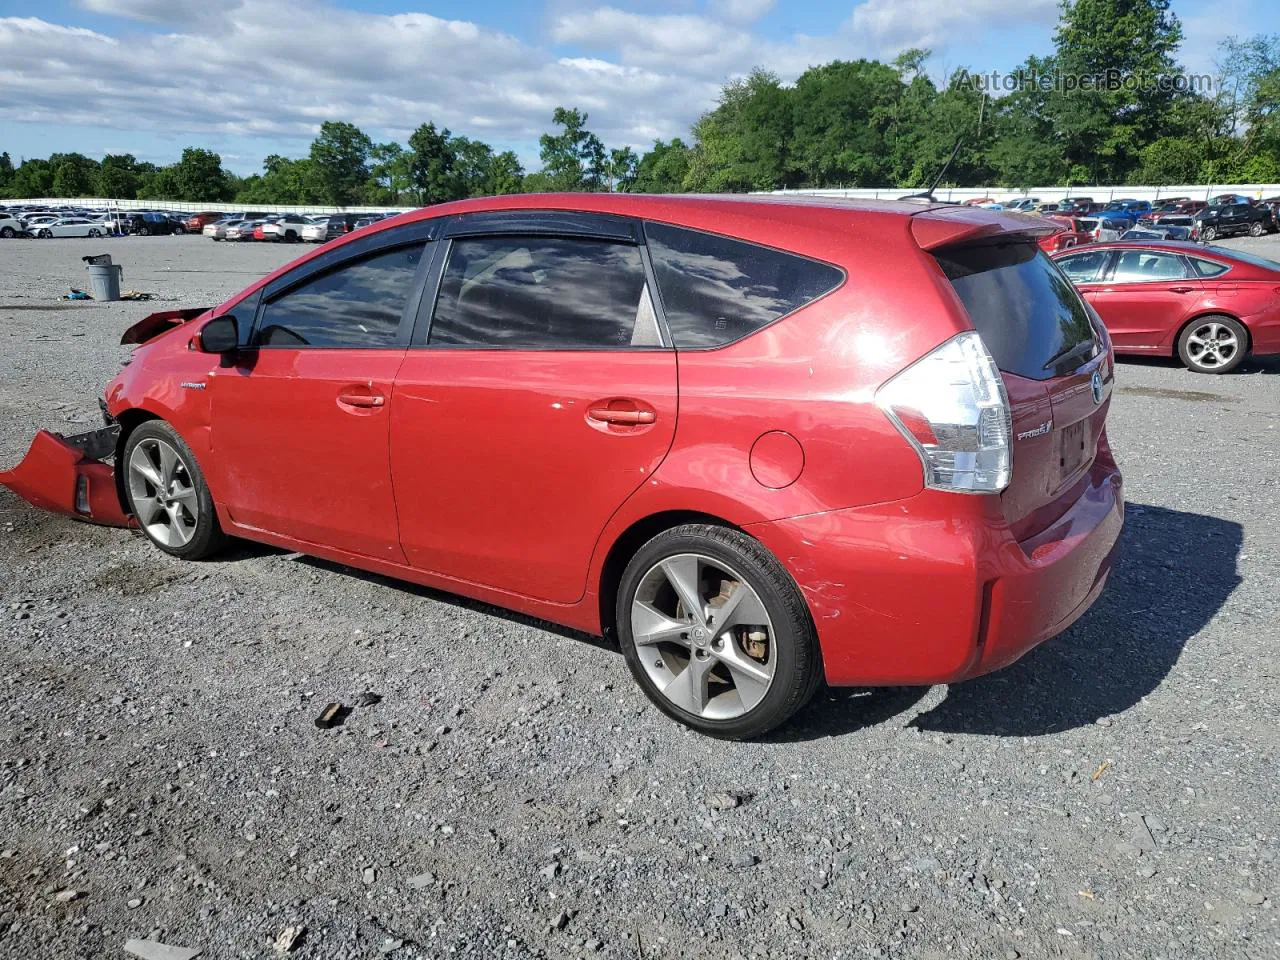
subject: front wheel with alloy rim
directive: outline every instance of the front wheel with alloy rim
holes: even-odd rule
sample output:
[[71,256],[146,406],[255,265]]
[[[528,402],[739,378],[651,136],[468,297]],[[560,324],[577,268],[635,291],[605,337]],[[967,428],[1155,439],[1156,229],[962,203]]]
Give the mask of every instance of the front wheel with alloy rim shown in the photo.
[[730,740],[759,736],[788,720],[811,698],[821,678],[821,660],[814,625],[799,589],[783,567],[759,542],[739,531],[707,524],[690,524],[664,531],[645,544],[630,561],[622,577],[617,598],[617,629],[622,651],[632,673],[648,697],[667,715],[701,732]]
[[211,555],[223,546],[226,538],[219,525],[210,493],[193,453],[176,431],[162,420],[146,421],[130,434],[123,450],[124,483],[130,510],[147,538],[164,552],[183,559],[197,560]]
[[1235,319],[1224,316],[1206,316],[1192,321],[1179,337],[1178,344],[1179,355],[1184,364],[1194,372],[1220,374],[1230,372],[1245,358],[1247,342],[1247,332]]
[[1265,227],[1261,221],[1256,221],[1250,225],[1249,234],[1253,237],[1262,237],[1265,231]]
[[1218,233],[1215,227],[1210,226],[1203,229],[1202,234],[1203,241],[1211,242],[1217,239]]

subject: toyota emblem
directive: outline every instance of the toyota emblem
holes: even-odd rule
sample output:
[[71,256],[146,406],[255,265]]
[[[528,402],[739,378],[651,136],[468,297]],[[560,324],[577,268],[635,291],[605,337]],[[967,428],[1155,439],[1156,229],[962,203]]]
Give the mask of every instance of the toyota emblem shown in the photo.
[[1102,402],[1104,394],[1103,384],[1103,380],[1099,371],[1095,371],[1092,375],[1091,380],[1091,386],[1093,399],[1096,405]]

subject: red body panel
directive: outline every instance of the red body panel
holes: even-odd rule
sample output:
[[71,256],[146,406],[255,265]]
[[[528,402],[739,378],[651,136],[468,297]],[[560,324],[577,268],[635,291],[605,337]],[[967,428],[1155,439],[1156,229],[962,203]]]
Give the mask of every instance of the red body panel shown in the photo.
[[108,526],[127,526],[131,523],[122,508],[116,490],[112,468],[105,463],[84,458],[81,451],[49,431],[40,431],[35,436],[25,458],[13,470],[0,472],[0,485],[7,487],[37,508]]
[[[412,221],[492,210],[593,210],[678,224],[784,249],[842,267],[847,279],[833,291],[737,343],[713,350],[499,351],[399,347],[385,350],[259,349],[226,361],[193,349],[202,318],[166,331],[153,323],[130,363],[107,389],[108,413],[127,425],[142,416],[163,417],[187,440],[208,481],[223,527],[231,533],[459,593],[587,631],[601,632],[601,592],[610,552],[631,529],[667,514],[709,516],[758,536],[795,579],[816,622],[828,679],[837,684],[922,683],[959,679],[1003,664],[1066,626],[1087,607],[1102,583],[1121,518],[1120,481],[1104,439],[1105,403],[1086,402],[1092,371],[1110,363],[1105,356],[1052,383],[1007,377],[1017,432],[1053,418],[1089,447],[1068,464],[1057,433],[1030,436],[1015,447],[1015,481],[1001,498],[925,490],[920,459],[874,402],[881,384],[972,324],[929,249],[1015,234],[1040,239],[1054,228],[1041,219],[975,208],[792,198],[656,197],[597,194],[464,200],[394,218],[312,251],[207,314],[209,318],[309,259]],[[593,408],[642,411],[644,423],[610,426],[587,414]]]
[[1076,284],[1080,292],[1096,310],[1108,328],[1117,353],[1173,355],[1182,328],[1194,318],[1214,314],[1226,315],[1240,321],[1249,332],[1251,354],[1260,355],[1280,353],[1280,267],[1274,270],[1234,256],[1230,249],[1214,246],[1204,247],[1183,243],[1117,242],[1097,245],[1096,249],[1147,249],[1179,253],[1223,264],[1230,269],[1218,278],[1119,283],[1102,280]]

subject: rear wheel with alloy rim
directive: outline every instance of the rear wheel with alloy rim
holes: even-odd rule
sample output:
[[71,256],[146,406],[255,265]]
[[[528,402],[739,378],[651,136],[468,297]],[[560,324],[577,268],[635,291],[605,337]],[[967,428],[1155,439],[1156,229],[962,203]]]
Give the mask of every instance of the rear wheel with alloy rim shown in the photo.
[[1203,228],[1202,237],[1206,242],[1211,242],[1217,239],[1218,233],[1215,227],[1210,226]]
[[1249,231],[1251,237],[1260,237],[1264,234],[1265,230],[1263,223],[1260,221],[1256,221],[1251,224]]
[[137,428],[129,437],[124,450],[125,487],[130,509],[143,533],[161,550],[183,559],[201,559],[220,549],[225,542],[206,483],[191,450],[174,429],[162,421],[148,421]]
[[41,229],[36,233],[37,238],[46,239],[50,239],[53,235],[49,229]]
[[809,700],[822,676],[816,633],[805,602],[791,577],[759,542],[736,530],[694,523],[663,532],[642,547],[628,565],[619,588],[617,629],[622,649],[632,673],[649,698],[668,715],[706,734],[733,739],[758,736],[786,721]]
[[1245,357],[1247,345],[1247,333],[1236,320],[1225,316],[1207,316],[1192,321],[1179,337],[1178,346],[1179,355],[1184,364],[1193,371],[1203,373],[1222,374],[1233,370]]

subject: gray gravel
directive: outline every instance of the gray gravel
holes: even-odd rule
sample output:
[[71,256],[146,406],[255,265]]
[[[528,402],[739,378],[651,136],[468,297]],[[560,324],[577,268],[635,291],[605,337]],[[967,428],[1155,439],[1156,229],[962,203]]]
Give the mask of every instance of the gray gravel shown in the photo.
[[[1122,556],[1105,596],[1075,628],[1000,674],[951,688],[827,692],[783,732],[763,743],[725,744],[689,734],[648,707],[613,649],[450,597],[273,550],[246,545],[214,563],[180,564],[136,536],[39,514],[0,490],[0,654],[4,687],[0,744],[0,956],[117,957],[130,937],[203,950],[205,958],[277,956],[277,940],[299,957],[1099,957],[1280,958],[1277,675],[1280,605],[1280,362],[1253,363],[1230,377],[1196,377],[1166,361],[1123,362],[1110,427],[1130,503]],[[37,427],[68,431],[97,421],[96,397],[124,354],[115,343],[123,326],[166,304],[61,304],[54,298],[85,279],[79,256],[110,249],[133,286],[189,306],[215,302],[299,251],[184,238],[0,243],[0,466],[15,463]],[[355,704],[367,690],[383,697],[325,732],[312,723],[327,701]],[[1238,241],[1275,252],[1280,242]]]

